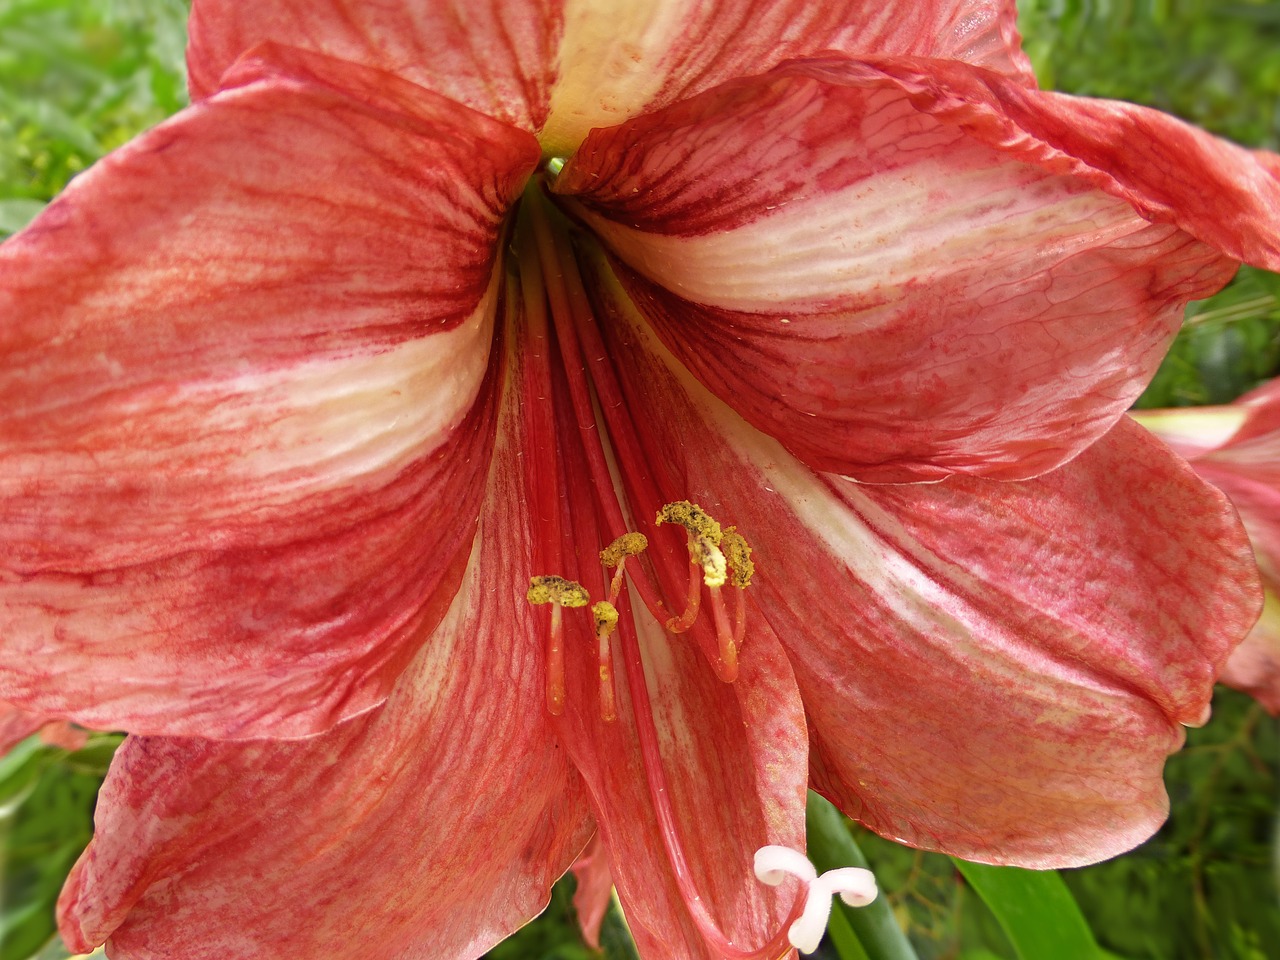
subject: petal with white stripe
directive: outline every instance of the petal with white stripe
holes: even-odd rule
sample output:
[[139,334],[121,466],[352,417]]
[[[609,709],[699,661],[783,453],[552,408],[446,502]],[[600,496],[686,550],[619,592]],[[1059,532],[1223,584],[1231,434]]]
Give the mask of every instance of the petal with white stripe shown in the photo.
[[1,695],[28,710],[69,716],[91,727],[171,734],[299,736],[314,733],[378,703],[448,606],[464,565],[479,509],[476,479],[487,469],[497,371],[491,363],[497,243],[505,212],[538,154],[533,140],[401,81],[324,58],[286,54],[286,62],[246,64],[235,87],[188,110],[85,172],[30,228],[0,247],[0,484]]

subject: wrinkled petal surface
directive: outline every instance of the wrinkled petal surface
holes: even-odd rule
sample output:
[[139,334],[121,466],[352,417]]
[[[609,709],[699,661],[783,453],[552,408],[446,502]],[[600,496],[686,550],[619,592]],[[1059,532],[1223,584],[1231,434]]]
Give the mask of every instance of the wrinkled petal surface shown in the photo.
[[1008,0],[926,0],[908,5],[872,5],[856,0],[817,4],[793,0],[720,0],[696,5],[670,0],[638,3],[633,0],[447,0],[433,3],[264,0],[250,4],[226,0],[194,0],[187,62],[193,100],[210,95],[234,61],[261,42],[270,41],[323,53],[392,72],[486,114],[532,132],[546,128],[541,139],[550,154],[569,154],[592,127],[609,125],[677,101],[735,77],[758,73],[788,58],[833,51],[854,55],[891,54],[957,58],[1009,74],[1022,84],[1035,83],[1015,28],[1016,6]]
[[696,5],[677,0],[636,3],[632,0],[569,0],[563,6],[564,34],[559,50],[560,74],[552,92],[551,115],[541,139],[549,154],[569,155],[593,127],[607,127],[687,98],[726,81],[764,72],[784,60],[834,51],[852,56],[895,55],[954,58],[1010,75],[1014,82],[1034,86],[1034,78],[1017,35],[1015,3],[1004,0],[919,0],[915,2],[873,4],[855,0],[815,3],[802,0],[714,0]]
[[[1217,290],[1233,274],[1234,262],[1170,223],[1151,223],[1111,191],[1115,183],[1023,131],[988,87],[997,77],[961,64],[910,60],[863,63],[831,60],[789,63],[764,76],[728,83],[700,97],[589,137],[554,187],[622,263],[620,276],[669,349],[724,401],[811,466],[868,480],[905,481],[963,473],[1014,479],[1037,475],[1068,461],[1107,430],[1149,380],[1180,323],[1184,304]],[[1035,119],[1053,115],[1054,104],[1024,90],[1022,103]]]
[[241,56],[264,41],[310,50],[393,73],[468,107],[532,133],[545,122],[563,13],[556,0],[433,0],[427,3],[396,0],[354,3],[346,0],[194,0],[189,26],[188,64],[189,82],[193,101],[209,96],[219,88],[224,72]]
[[579,779],[555,739],[541,701],[543,666],[532,610],[522,597],[531,541],[527,503],[518,488],[520,447],[511,407],[490,477],[481,524],[460,591],[447,615],[382,707],[313,739],[229,744],[196,739],[131,738],[117,757],[98,803],[97,837],[72,874],[60,904],[61,930],[70,947],[86,951],[108,937],[115,960],[183,957],[192,960],[294,960],[300,956],[349,960],[447,960],[476,957],[544,908],[552,884],[580,852],[594,830]]
[[4,645],[0,694],[28,709],[70,716],[88,726],[151,733],[240,737],[309,735],[382,701],[455,592],[473,535],[493,425],[492,377],[487,375],[496,296],[493,277],[500,220],[538,154],[532,139],[393,78],[319,58],[285,54],[287,60],[244,64],[235,86],[138,139],[82,176],[26,231],[0,247],[0,500],[0,632]]
[[[813,731],[811,760],[816,785],[848,812],[884,835],[973,859],[1046,867],[1097,861],[1134,846],[1156,829],[1168,809],[1160,774],[1165,757],[1182,743],[1181,725],[1205,720],[1214,676],[1257,612],[1258,587],[1242,532],[1228,504],[1160,444],[1125,422],[1066,468],[1032,482],[1002,483],[961,477],[930,485],[868,486],[813,472],[732,414],[678,367],[623,302],[616,283],[601,279],[596,289],[630,409],[646,411],[655,462],[680,450],[689,495],[709,510],[729,513],[755,548],[757,575],[749,591],[791,656]],[[749,634],[742,657],[749,660],[755,633]]]

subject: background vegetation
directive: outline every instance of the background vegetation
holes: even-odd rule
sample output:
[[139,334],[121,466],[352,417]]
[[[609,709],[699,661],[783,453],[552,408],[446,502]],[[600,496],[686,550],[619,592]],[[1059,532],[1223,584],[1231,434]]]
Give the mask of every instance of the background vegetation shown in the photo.
[[[1061,874],[1104,952],[1131,960],[1267,960],[1280,957],[1280,897],[1277,893],[1277,800],[1280,795],[1280,727],[1245,696],[1222,690],[1209,725],[1190,732],[1188,748],[1170,761],[1166,777],[1174,808],[1167,826],[1145,846],[1107,863]],[[181,64],[186,6],[184,0],[0,0],[0,236],[18,229],[79,170],[185,104]],[[1280,149],[1280,2],[1265,0],[1214,3],[1191,0],[1031,0],[1020,4],[1026,45],[1044,86],[1087,95],[1127,99],[1164,109],[1247,145]],[[68,956],[53,936],[52,905],[64,875],[90,836],[93,797],[119,737],[99,734],[81,751],[68,752],[28,739],[0,761],[0,960],[53,959]],[[1052,890],[1017,872],[1000,874],[1003,894],[984,875],[961,869],[946,857],[906,849],[854,829],[853,833],[876,870],[888,903],[922,960],[1054,960],[1024,938],[1028,929],[1052,921]],[[1280,276],[1246,268],[1227,291],[1190,309],[1184,330],[1140,405],[1153,407],[1227,402],[1280,370]],[[561,883],[545,915],[491,954],[499,960],[583,960],[591,955],[577,936],[569,879]],[[606,950],[612,958],[630,955],[623,921],[615,911],[606,923]],[[859,957],[847,938],[823,946],[829,957]]]

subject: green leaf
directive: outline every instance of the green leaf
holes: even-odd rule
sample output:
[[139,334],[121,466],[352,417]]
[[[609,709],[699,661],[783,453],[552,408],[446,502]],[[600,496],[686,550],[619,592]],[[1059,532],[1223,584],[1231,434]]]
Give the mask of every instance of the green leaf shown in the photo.
[[1102,955],[1091,931],[1071,893],[1056,871],[1034,871],[1011,867],[996,867],[952,858],[957,868],[995,915],[1022,960],[1101,960]]

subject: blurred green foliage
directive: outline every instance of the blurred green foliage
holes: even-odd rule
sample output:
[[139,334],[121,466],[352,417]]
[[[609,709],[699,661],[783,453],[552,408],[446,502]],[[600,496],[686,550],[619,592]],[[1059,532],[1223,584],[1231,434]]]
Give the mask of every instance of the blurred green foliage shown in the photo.
[[1280,148],[1280,5],[1272,0],[1019,0],[1020,29],[1042,86],[1087,96],[1129,100],[1175,114],[1211,131],[1252,147]]
[[97,791],[114,751],[122,736],[94,735],[82,750],[71,752],[43,744],[31,736],[0,760],[0,960],[24,960],[41,949],[54,934],[53,907],[65,876],[91,837],[93,807]]
[[[1280,957],[1280,900],[1277,895],[1276,812],[1280,783],[1280,737],[1276,723],[1243,695],[1221,691],[1212,724],[1189,733],[1189,747],[1171,760],[1166,774],[1174,810],[1167,826],[1142,848],[1107,863],[1062,873],[1103,947],[1128,960],[1267,960]],[[75,174],[113,148],[182,107],[185,0],[0,0],[0,235],[18,229]],[[1177,114],[1246,145],[1280,148],[1280,3],[1273,0],[1024,0],[1020,5],[1025,44],[1044,86],[1087,95],[1130,99]],[[22,960],[44,945],[41,960],[67,956],[52,934],[52,905],[62,878],[89,836],[92,798],[116,738],[98,737],[84,750],[71,754],[28,739],[0,764],[0,960]],[[1226,402],[1280,370],[1280,277],[1247,267],[1228,289],[1188,311],[1188,322],[1141,404],[1159,406]],[[1000,924],[947,858],[904,848],[854,828],[897,918],[909,932],[922,960],[1014,960],[1016,953]],[[557,886],[548,912],[491,953],[492,960],[584,960],[589,954],[576,932],[570,877]],[[603,937],[610,960],[635,960],[616,909],[608,917]]]
[[77,173],[107,152],[180,109],[187,102],[182,64],[187,6],[183,0],[0,0],[0,235],[20,228]]

